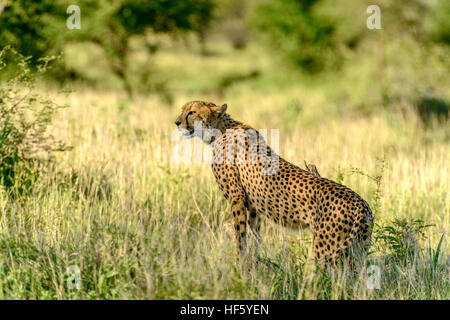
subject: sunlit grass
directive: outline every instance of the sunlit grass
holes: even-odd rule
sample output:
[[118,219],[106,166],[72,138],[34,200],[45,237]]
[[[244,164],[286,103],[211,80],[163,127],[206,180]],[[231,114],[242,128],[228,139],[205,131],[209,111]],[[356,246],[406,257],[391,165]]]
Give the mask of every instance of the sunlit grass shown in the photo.
[[[404,119],[397,115],[382,114],[369,118],[341,117],[302,127],[303,120],[286,130],[276,119],[283,108],[272,110],[274,117],[265,122],[263,117],[254,121],[249,117],[256,108],[249,102],[244,111],[236,103],[229,104],[230,113],[261,128],[279,123],[281,154],[292,162],[302,165],[304,159],[317,165],[322,175],[334,179],[342,172],[344,184],[354,189],[373,204],[376,186],[371,179],[351,171],[355,167],[370,175],[383,174],[380,208],[376,210],[376,224],[384,225],[396,218],[421,219],[434,226],[426,230],[427,240],[421,240],[420,246],[435,249],[444,233],[438,270],[430,275],[431,265],[423,249],[406,267],[394,268],[381,251],[369,258],[382,269],[380,290],[367,289],[366,267],[361,267],[356,274],[338,272],[329,279],[316,271],[309,250],[311,237],[308,231],[298,233],[282,229],[269,222],[264,222],[263,235],[264,242],[257,262],[242,266],[236,265],[236,254],[232,238],[226,230],[230,220],[229,209],[218,189],[207,164],[193,165],[173,164],[171,151],[178,140],[172,141],[173,120],[179,108],[170,109],[153,99],[140,99],[124,105],[117,95],[80,91],[69,96],[70,107],[61,113],[54,129],[55,135],[75,146],[72,151],[60,155],[55,167],[38,182],[32,195],[22,202],[12,202],[4,192],[0,194],[2,275],[0,279],[1,298],[189,298],[277,298],[386,299],[448,298],[448,277],[449,175],[447,161],[450,157],[448,145],[441,142],[426,142],[424,129],[418,127],[415,119]],[[67,290],[65,270],[72,264],[81,268],[82,289]],[[413,134],[401,136],[387,119],[392,116]],[[266,95],[266,100],[276,106],[279,95]],[[385,170],[379,173],[379,161],[385,155]],[[183,101],[189,98],[181,96],[177,100]]]
[[[21,199],[11,199],[4,190],[0,190],[0,299],[295,299],[450,299],[448,234],[450,223],[449,126],[437,124],[426,129],[415,113],[379,107],[372,114],[362,111],[352,103],[363,95],[368,83],[361,84],[352,92],[352,79],[335,86],[329,79],[321,87],[313,86],[290,73],[279,73],[278,66],[261,55],[258,46],[237,52],[218,44],[209,57],[201,57],[176,47],[164,50],[155,57],[158,66],[166,71],[174,97],[172,105],[164,104],[156,95],[138,96],[133,100],[126,99],[123,92],[91,89],[81,86],[67,97],[42,89],[41,93],[56,101],[67,102],[71,107],[61,111],[52,128],[54,136],[74,146],[72,151],[58,154],[56,163],[36,183],[32,193]],[[394,226],[394,219],[419,220],[434,225],[424,229],[426,238],[418,238],[414,254],[400,261],[378,241],[372,248],[373,254],[353,272],[344,269],[327,276],[316,269],[311,252],[311,235],[309,231],[293,232],[264,221],[262,231],[263,242],[259,252],[246,264],[238,265],[233,238],[229,231],[230,213],[207,164],[175,164],[173,150],[180,141],[173,123],[183,103],[195,99],[211,100],[220,103],[228,103],[230,115],[259,129],[280,129],[280,155],[301,167],[305,161],[316,164],[322,176],[341,181],[364,197],[374,209],[377,234],[386,226]],[[258,69],[262,76],[229,87],[223,94],[215,90],[222,78],[237,69],[243,73]],[[81,290],[68,289],[66,269],[73,264],[81,268]],[[380,290],[367,288],[367,267],[374,264],[381,269]],[[382,176],[379,187],[371,177]],[[350,96],[337,95],[340,88]],[[365,68],[361,74],[371,74]]]

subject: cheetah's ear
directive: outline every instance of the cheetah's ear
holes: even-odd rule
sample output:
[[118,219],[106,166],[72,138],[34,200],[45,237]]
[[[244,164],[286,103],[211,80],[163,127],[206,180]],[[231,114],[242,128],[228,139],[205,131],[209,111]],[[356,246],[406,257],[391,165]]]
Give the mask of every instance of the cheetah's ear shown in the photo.
[[227,104],[223,104],[220,108],[219,112],[219,116],[222,116],[225,112],[227,109]]
[[224,114],[227,109],[227,104],[223,104],[222,106],[215,106],[211,108],[217,115],[219,117],[220,117]]

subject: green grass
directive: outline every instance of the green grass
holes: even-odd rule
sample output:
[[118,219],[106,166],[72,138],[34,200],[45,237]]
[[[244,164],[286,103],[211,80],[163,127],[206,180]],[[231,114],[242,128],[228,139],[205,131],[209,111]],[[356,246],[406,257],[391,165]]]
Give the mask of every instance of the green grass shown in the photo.
[[[218,54],[202,58],[176,46],[165,48],[155,56],[155,64],[163,70],[175,102],[169,106],[153,95],[139,96],[129,102],[121,91],[95,90],[80,86],[68,98],[51,90],[40,89],[51,99],[71,106],[59,113],[52,130],[55,137],[72,145],[74,150],[58,154],[56,163],[42,174],[28,195],[17,199],[10,198],[6,190],[0,190],[0,299],[450,299],[448,234],[450,223],[449,126],[436,123],[426,127],[412,109],[378,106],[372,101],[362,108],[358,107],[371,83],[357,83],[366,75],[370,75],[373,67],[363,57],[345,71],[339,84],[337,76],[325,75],[314,83],[290,70],[280,74],[279,66],[256,46],[237,52],[220,43],[213,45]],[[180,140],[174,132],[173,122],[184,102],[198,98],[228,103],[231,115],[258,128],[280,128],[280,155],[302,167],[304,160],[317,165],[321,175],[341,182],[358,192],[374,208],[376,225],[371,255],[353,271],[340,269],[329,276],[317,270],[311,252],[311,235],[309,231],[292,232],[264,220],[262,231],[263,243],[259,251],[248,263],[238,264],[232,235],[228,232],[231,219],[228,205],[221,195],[207,164],[192,165],[174,164],[172,150]],[[237,69],[244,74],[258,69],[260,76],[233,84],[220,93],[215,89]],[[67,281],[70,276],[66,271],[70,266],[78,266],[81,272],[81,289],[69,289]],[[380,269],[380,289],[369,290],[367,269],[372,264]],[[435,84],[442,91],[442,79]]]

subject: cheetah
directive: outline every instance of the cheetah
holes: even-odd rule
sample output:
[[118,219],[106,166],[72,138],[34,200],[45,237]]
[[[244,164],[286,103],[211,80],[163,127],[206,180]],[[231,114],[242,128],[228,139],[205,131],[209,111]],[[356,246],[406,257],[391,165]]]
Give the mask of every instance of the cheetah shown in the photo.
[[212,148],[212,156],[211,167],[219,188],[230,205],[238,252],[242,254],[246,246],[246,235],[248,230],[260,241],[260,231],[261,215],[285,227],[297,229],[310,228],[313,236],[313,253],[316,260],[320,265],[335,268],[337,260],[342,257],[351,259],[351,251],[357,246],[365,252],[371,235],[373,219],[370,207],[359,195],[347,187],[320,176],[316,168],[307,165],[307,171],[283,159],[268,146],[264,138],[258,131],[243,123],[233,119],[226,113],[227,105],[217,105],[211,102],[192,101],[185,104],[174,124],[185,138],[199,137]]

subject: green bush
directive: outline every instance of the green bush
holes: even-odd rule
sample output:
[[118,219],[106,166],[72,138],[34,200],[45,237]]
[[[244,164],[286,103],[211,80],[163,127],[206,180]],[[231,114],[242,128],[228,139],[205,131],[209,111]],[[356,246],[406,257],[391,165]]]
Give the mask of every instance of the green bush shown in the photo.
[[[124,87],[130,96],[133,92],[133,85],[129,78],[129,64],[131,48],[130,43],[130,38],[139,36],[146,42],[148,33],[163,33],[175,37],[182,33],[192,32],[202,36],[210,24],[215,4],[212,0],[188,0],[184,1],[172,0],[101,0],[97,1],[87,0],[76,1],[80,11],[80,29],[69,30],[66,26],[66,20],[69,16],[66,11],[70,3],[64,0],[45,0],[31,3],[25,0],[18,0],[7,4],[2,12],[0,22],[0,45],[13,45],[22,55],[36,57],[55,54],[65,51],[67,45],[71,43],[93,43],[101,48],[104,52],[105,58],[111,70],[123,83]],[[49,74],[57,81],[69,77],[79,77],[80,73],[61,66]],[[150,52],[157,49],[151,42],[146,44]],[[32,59],[30,66],[40,63]],[[144,64],[141,68],[147,68]]]
[[425,237],[425,229],[432,225],[427,225],[421,220],[394,219],[392,222],[383,226],[377,226],[374,233],[374,242],[380,251],[387,253],[394,262],[400,265],[407,265],[414,257],[418,252],[422,252],[422,249],[419,245],[419,240],[423,240]]
[[445,44],[450,46],[450,4],[448,1],[438,0],[430,2],[430,9],[428,13],[424,19],[424,24],[425,30],[430,39],[436,42]]
[[299,1],[289,0],[281,0],[277,1],[265,2],[255,8],[253,16],[251,18],[251,22],[257,31],[262,34],[262,40],[266,42],[283,55],[291,62],[306,71],[312,73],[322,70],[335,54],[332,38],[334,29],[333,25],[326,18],[318,16],[313,10],[315,6],[321,0],[303,0]]
[[[8,80],[4,81],[0,89],[0,185],[7,189],[13,190],[21,194],[25,191],[29,191],[38,177],[43,164],[52,161],[54,152],[69,149],[66,145],[48,134],[48,127],[51,123],[55,112],[61,107],[52,101],[41,97],[34,90],[36,75],[29,67],[30,58],[26,58],[9,47],[5,47],[0,52],[0,72],[8,66],[13,65],[8,74]],[[39,59],[38,73],[45,73],[51,58]]]

